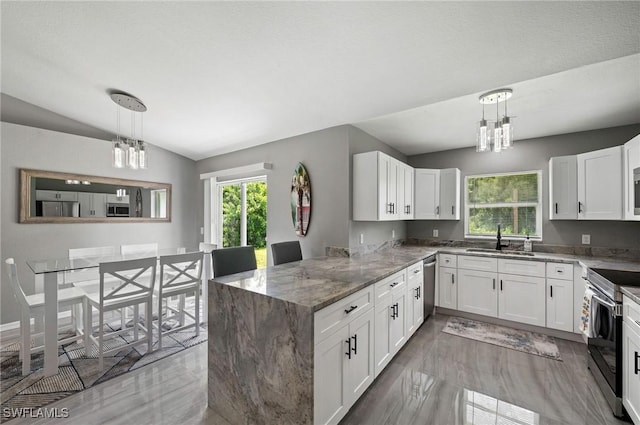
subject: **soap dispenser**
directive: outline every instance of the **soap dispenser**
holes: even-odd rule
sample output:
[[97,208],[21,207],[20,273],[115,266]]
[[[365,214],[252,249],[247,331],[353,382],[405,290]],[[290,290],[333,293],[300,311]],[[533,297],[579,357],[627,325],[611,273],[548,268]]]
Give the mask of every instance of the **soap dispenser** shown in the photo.
[[528,233],[527,236],[525,240],[524,241],[524,251],[527,252],[531,252],[532,250],[532,242],[530,239]]

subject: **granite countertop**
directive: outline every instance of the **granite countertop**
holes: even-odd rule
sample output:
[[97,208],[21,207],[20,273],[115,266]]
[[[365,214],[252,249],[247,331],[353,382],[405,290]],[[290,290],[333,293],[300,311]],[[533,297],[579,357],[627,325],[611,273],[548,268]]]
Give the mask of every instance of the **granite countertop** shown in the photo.
[[[589,268],[602,268],[640,272],[640,263],[636,261],[620,260],[613,258],[587,257],[572,255],[535,252],[533,256],[503,253],[469,251],[462,247],[402,246],[360,256],[350,257],[320,257],[212,279],[217,283],[239,288],[263,295],[311,308],[316,311],[403,269],[416,262],[438,253],[444,253],[517,259],[528,261],[549,261],[569,263],[578,263]],[[624,292],[640,304],[640,288],[624,287]]]
[[212,279],[214,282],[228,285],[296,304],[308,307],[315,311],[319,310],[365,287],[397,272],[438,252],[430,247],[411,246],[389,249],[381,252],[355,257],[319,257],[241,273]]
[[631,300],[640,305],[640,287],[636,287],[622,286],[621,291],[631,299]]

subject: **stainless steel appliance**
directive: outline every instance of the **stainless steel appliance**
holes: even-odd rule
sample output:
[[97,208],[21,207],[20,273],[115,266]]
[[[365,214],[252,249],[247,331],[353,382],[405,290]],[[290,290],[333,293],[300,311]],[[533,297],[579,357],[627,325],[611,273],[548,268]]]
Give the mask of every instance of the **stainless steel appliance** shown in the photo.
[[129,217],[130,208],[129,204],[125,203],[107,203],[107,214],[106,212],[107,217]]
[[623,271],[593,268],[588,270],[587,275],[588,287],[593,293],[591,304],[590,336],[588,338],[588,366],[606,399],[613,411],[614,415],[620,417],[624,417],[624,408],[622,404],[622,342],[622,294],[620,290],[620,286],[640,286],[640,272]]
[[633,201],[634,205],[634,215],[640,215],[640,167],[633,169],[633,179],[634,191],[633,189],[634,199]]
[[36,214],[45,217],[79,217],[79,203],[74,201],[36,201]]
[[424,294],[423,298],[424,306],[424,321],[433,313],[435,305],[435,266],[436,264],[435,255],[424,260],[423,267],[423,274]]

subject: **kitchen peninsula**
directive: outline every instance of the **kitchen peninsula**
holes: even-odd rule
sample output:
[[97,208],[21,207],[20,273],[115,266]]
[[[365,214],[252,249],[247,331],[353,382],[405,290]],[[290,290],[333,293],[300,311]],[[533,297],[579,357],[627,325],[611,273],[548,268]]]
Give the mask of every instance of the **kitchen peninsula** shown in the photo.
[[248,423],[257,424],[314,424],[314,313],[371,285],[435,253],[434,249],[426,247],[407,247],[364,256],[357,258],[331,257],[315,258],[213,279],[210,283],[208,329],[208,406],[232,424]]

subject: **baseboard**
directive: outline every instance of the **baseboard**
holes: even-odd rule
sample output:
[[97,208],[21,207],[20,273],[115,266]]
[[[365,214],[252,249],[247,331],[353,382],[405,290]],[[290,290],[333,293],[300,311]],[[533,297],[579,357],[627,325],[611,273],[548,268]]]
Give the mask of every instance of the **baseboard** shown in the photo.
[[496,318],[462,311],[439,307],[436,307],[436,312],[447,315],[461,317],[479,321],[513,328],[548,335],[553,337],[586,344],[581,334],[569,332],[543,327]]

